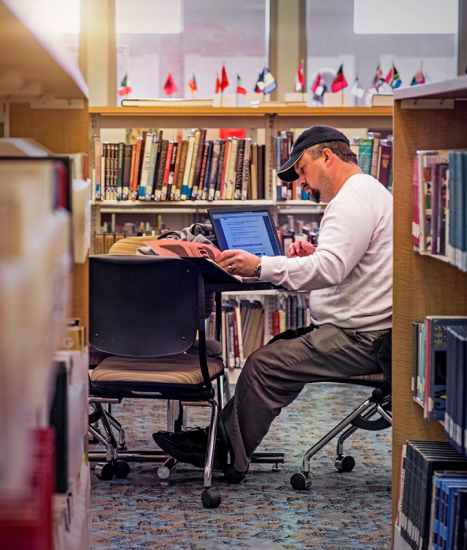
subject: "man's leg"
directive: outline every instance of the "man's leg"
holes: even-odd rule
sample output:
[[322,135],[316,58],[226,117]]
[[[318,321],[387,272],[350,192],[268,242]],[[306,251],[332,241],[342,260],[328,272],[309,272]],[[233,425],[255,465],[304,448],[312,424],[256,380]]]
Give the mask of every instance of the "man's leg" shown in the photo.
[[359,332],[339,329],[331,324],[316,328],[307,334],[291,339],[280,339],[261,348],[249,357],[238,380],[234,396],[227,404],[222,412],[222,420],[234,454],[234,466],[237,471],[244,472],[248,469],[249,461],[253,453],[267,433],[274,418],[280,414],[282,408],[288,405],[298,396],[305,384],[362,374],[370,374],[381,372],[372,345],[373,341],[386,331]]

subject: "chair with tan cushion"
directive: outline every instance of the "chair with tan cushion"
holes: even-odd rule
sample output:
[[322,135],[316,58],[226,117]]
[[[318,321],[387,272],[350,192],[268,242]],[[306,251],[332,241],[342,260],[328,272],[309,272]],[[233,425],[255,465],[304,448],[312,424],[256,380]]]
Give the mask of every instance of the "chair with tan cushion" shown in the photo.
[[[111,354],[92,371],[90,391],[96,412],[94,420],[101,420],[106,434],[100,439],[98,434],[92,434],[107,446],[106,469],[125,469],[120,466],[118,447],[109,424],[113,425],[101,403],[117,401],[127,398],[160,399],[209,405],[212,409],[208,449],[204,473],[203,506],[210,508],[217,507],[221,501],[219,491],[211,486],[211,476],[218,421],[218,406],[212,382],[224,376],[223,361],[206,355],[204,281],[197,267],[183,259],[152,256],[103,255],[90,257],[90,342],[98,352]],[[186,353],[198,337],[199,351],[196,355]],[[222,384],[216,384],[220,394]]]

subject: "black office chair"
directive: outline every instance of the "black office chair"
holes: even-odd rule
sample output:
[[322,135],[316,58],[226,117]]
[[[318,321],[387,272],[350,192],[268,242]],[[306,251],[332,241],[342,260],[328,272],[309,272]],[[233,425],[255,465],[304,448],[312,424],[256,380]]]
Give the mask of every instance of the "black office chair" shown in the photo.
[[[221,360],[206,356],[204,282],[197,267],[181,259],[150,256],[112,256],[104,255],[90,257],[90,343],[97,351],[113,354],[104,360],[92,371],[90,393],[94,411],[90,421],[101,421],[106,435],[90,428],[91,433],[106,447],[105,462],[99,466],[101,477],[113,477],[112,471],[122,478],[129,470],[125,461],[119,460],[119,448],[123,443],[114,439],[111,426],[120,431],[118,422],[105,410],[102,404],[119,402],[125,398],[162,399],[210,406],[212,410],[204,474],[203,507],[216,509],[222,501],[218,489],[211,487],[211,482],[219,409],[212,382],[223,378],[224,366]],[[198,335],[199,354],[186,354]],[[107,467],[111,472],[102,476],[102,469]],[[217,383],[218,391],[222,395],[222,384]]]
[[293,488],[297,490],[303,490],[311,488],[310,469],[310,462],[313,456],[319,452],[323,447],[341,433],[337,443],[337,456],[335,462],[336,469],[341,472],[351,472],[355,465],[355,461],[351,455],[346,456],[344,452],[344,442],[358,429],[375,431],[385,429],[392,426],[391,401],[391,382],[383,373],[369,375],[359,375],[341,379],[332,380],[332,382],[345,383],[370,387],[374,388],[372,394],[356,408],[351,413],[305,453],[300,471],[292,475],[290,482]]

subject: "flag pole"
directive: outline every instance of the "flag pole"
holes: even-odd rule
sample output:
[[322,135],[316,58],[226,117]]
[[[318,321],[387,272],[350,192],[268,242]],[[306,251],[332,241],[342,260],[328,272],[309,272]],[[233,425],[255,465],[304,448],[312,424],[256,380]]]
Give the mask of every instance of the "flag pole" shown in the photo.
[[[221,94],[220,103],[220,107],[222,107],[223,103],[223,72],[222,70],[221,75]],[[223,71],[224,69],[225,65],[225,61],[223,64]]]
[[301,62],[303,74],[303,79],[305,84],[304,85],[302,89],[302,98],[303,102],[305,101],[305,97],[304,97],[306,85],[305,74],[304,61],[302,58]]

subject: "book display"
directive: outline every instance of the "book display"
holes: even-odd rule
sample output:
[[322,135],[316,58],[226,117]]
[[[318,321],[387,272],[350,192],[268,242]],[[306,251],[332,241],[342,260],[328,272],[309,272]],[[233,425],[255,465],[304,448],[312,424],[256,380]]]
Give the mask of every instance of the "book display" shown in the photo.
[[[413,503],[419,516],[411,519],[407,529],[397,518],[400,487],[405,476],[403,496],[407,479],[407,461],[410,442],[435,442],[447,446],[446,438],[450,439],[451,459],[456,451],[465,460],[464,438],[462,432],[466,395],[465,386],[459,387],[459,379],[453,385],[452,378],[456,363],[465,364],[462,354],[463,328],[467,314],[467,275],[450,263],[436,261],[436,253],[424,254],[414,251],[414,222],[419,216],[420,230],[420,249],[430,243],[426,236],[436,237],[435,250],[442,250],[442,231],[433,232],[433,225],[443,227],[442,215],[443,203],[438,202],[436,213],[437,222],[427,217],[427,211],[434,203],[423,202],[413,189],[423,192],[422,179],[432,177],[437,168],[450,163],[449,155],[436,153],[462,150],[467,147],[467,138],[464,130],[467,119],[467,76],[462,76],[452,80],[394,91],[394,182],[393,186],[395,219],[394,228],[393,381],[393,519],[396,525],[395,541],[406,531],[408,545],[394,548],[428,548],[430,533],[440,533],[444,541],[456,530],[444,530],[447,525],[445,516],[438,528],[430,527],[428,519],[432,498],[428,491],[427,503]],[[453,518],[466,508],[460,491],[456,501],[457,512],[452,507],[449,517]],[[454,459],[442,470],[459,470]],[[461,208],[461,202],[447,203],[447,208]],[[456,338],[461,344],[447,343],[451,338]],[[426,152],[434,152],[433,158],[425,159]],[[427,222],[431,222],[431,231],[426,230]],[[403,445],[407,445],[407,452],[404,459]],[[424,165],[425,169],[421,174],[417,168]],[[438,542],[436,547],[446,547]],[[442,413],[444,425],[440,422]]]
[[[88,146],[87,86],[75,63],[56,48],[44,30],[29,26],[17,15],[12,2],[0,2],[0,46],[3,53],[0,63],[3,82],[0,100],[4,116],[0,152],[0,186],[3,198],[0,212],[0,437],[3,451],[0,458],[0,546],[7,548],[67,548],[88,549],[90,542],[90,475],[85,453],[87,436],[87,378],[88,358],[84,335],[87,322],[87,259],[89,244],[89,216],[90,186],[85,177]],[[79,317],[83,326],[71,329],[67,327],[67,318]],[[80,232],[80,238],[75,241],[74,231]],[[76,165],[73,173],[73,153]]]

